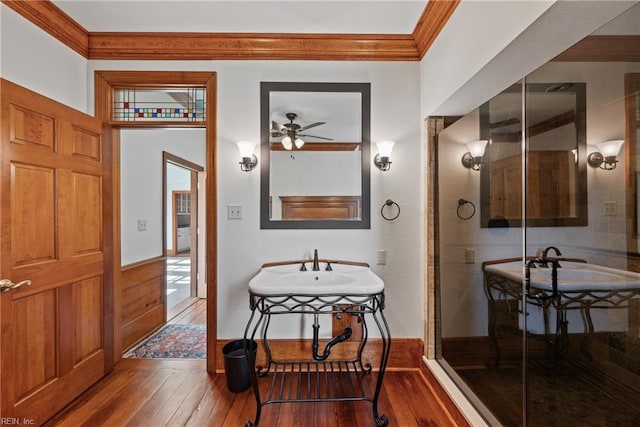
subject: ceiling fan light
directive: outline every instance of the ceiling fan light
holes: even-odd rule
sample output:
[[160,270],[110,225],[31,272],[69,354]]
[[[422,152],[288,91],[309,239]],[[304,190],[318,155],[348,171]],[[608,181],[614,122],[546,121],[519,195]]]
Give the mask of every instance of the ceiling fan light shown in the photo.
[[295,140],[295,144],[296,148],[300,149],[305,143],[305,141],[304,140],[300,138],[296,138]]
[[282,140],[282,144],[285,149],[287,150],[291,150],[293,146],[292,140],[289,136],[285,136]]

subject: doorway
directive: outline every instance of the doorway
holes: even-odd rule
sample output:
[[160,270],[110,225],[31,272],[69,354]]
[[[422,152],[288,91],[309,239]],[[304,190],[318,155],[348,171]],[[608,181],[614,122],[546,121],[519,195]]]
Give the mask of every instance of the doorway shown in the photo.
[[198,204],[204,204],[206,200],[201,200],[201,194],[198,190],[199,175],[204,173],[202,166],[165,151],[163,155],[163,216],[164,220],[163,237],[166,261],[165,274],[165,289],[167,318],[168,322],[200,298],[205,298],[198,291],[198,278],[204,276],[204,272],[199,271],[199,254],[204,252],[203,248],[199,246],[198,232],[199,228]]
[[[192,122],[175,123],[172,119],[159,118],[152,126],[158,129],[183,128],[189,127],[205,129],[205,164],[207,172],[206,178],[200,184],[207,196],[206,206],[202,205],[201,221],[207,225],[199,237],[204,241],[205,253],[199,258],[206,271],[205,285],[208,297],[206,301],[207,345],[207,372],[214,373],[217,365],[216,350],[217,341],[216,326],[217,303],[216,298],[217,256],[216,175],[215,171],[216,133],[215,111],[216,99],[216,72],[169,72],[147,71],[95,71],[95,113],[97,117],[115,126],[113,136],[115,140],[114,151],[118,152],[123,146],[119,143],[120,129],[143,127],[149,127],[149,123],[127,120],[138,115],[130,116],[126,119],[116,114],[118,105],[114,102],[116,91],[121,87],[143,89],[175,86],[177,81],[180,88],[203,88],[206,94],[199,104],[201,115]],[[114,316],[114,358],[119,361],[126,343],[125,338],[128,331],[122,321],[120,314],[125,306],[124,298],[121,292],[115,290],[113,294]],[[121,250],[120,241],[120,229],[122,225],[117,217],[114,226],[114,251],[117,255]],[[114,268],[114,289],[120,288],[122,268]],[[117,190],[124,181],[121,176],[114,174],[114,181]],[[114,196],[114,209],[119,210],[120,194],[116,192]]]

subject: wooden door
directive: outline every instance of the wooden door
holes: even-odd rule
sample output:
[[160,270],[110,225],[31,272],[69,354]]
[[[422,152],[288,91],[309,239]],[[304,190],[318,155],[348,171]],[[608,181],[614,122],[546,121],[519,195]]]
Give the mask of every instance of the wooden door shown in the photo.
[[111,194],[111,157],[107,141],[102,136],[103,124],[98,120],[2,79],[1,84],[0,175],[0,278],[23,286],[12,289],[6,288],[0,293],[0,407],[2,419],[20,420],[20,424],[40,425],[102,377],[112,361],[113,350],[111,337],[112,327],[106,323],[111,317],[111,238],[109,233],[113,217],[107,197]]

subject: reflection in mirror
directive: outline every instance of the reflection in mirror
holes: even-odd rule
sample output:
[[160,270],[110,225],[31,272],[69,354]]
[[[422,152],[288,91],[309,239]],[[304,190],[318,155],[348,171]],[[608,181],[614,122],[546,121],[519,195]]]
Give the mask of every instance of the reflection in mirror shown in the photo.
[[485,152],[481,173],[481,223],[483,227],[510,227],[522,225],[522,123],[526,120],[527,150],[527,226],[587,226],[586,157],[586,95],[584,83],[526,83],[525,96],[526,113],[524,119],[521,114],[522,84],[516,84],[480,107],[480,137],[490,141]]
[[638,238],[640,235],[640,202],[638,192],[640,181],[640,164],[637,157],[640,152],[638,145],[640,142],[640,73],[630,73],[625,76],[625,131],[627,143],[625,147],[627,163],[627,195],[628,217],[632,222],[633,235],[628,240],[628,250],[634,253],[638,252]]
[[262,82],[261,90],[261,228],[369,228],[369,167],[370,85],[359,83],[306,83]]

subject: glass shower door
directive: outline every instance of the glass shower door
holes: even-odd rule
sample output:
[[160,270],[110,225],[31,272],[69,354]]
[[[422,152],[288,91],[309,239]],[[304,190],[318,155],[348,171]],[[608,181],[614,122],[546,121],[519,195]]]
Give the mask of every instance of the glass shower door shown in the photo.
[[640,354],[639,317],[640,275],[636,274],[638,254],[627,245],[634,233],[627,181],[630,160],[620,148],[625,142],[625,128],[629,123],[629,116],[625,117],[625,105],[630,98],[624,94],[625,75],[636,65],[620,63],[558,63],[550,62],[527,77],[524,96],[525,140],[524,254],[526,263],[524,278],[526,392],[524,404],[526,426],[574,425],[587,426],[633,426],[640,417]]

